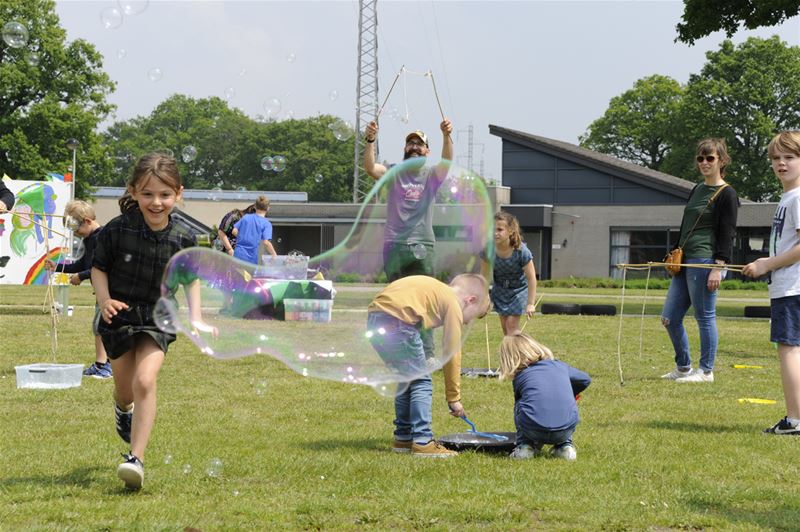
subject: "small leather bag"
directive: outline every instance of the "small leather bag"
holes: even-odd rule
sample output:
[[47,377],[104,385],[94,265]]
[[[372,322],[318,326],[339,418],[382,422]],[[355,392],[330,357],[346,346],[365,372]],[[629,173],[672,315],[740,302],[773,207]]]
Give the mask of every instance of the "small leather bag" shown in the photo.
[[677,274],[681,271],[681,265],[683,262],[683,257],[684,255],[682,247],[676,247],[667,254],[663,262],[667,263],[666,264],[665,268],[670,275],[673,276]]
[[701,217],[710,204],[714,201],[721,191],[729,185],[725,183],[712,195],[708,202],[700,212],[694,224],[684,239],[682,244],[671,250],[664,258],[665,268],[671,277],[681,272],[684,256],[683,247],[694,230]]

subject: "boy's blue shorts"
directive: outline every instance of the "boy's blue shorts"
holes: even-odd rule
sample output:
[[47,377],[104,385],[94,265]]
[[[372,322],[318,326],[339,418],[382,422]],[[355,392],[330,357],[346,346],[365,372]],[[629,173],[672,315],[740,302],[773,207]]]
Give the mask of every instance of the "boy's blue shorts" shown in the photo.
[[800,346],[800,295],[794,295],[781,298],[771,299],[771,341],[785,345],[796,346]]

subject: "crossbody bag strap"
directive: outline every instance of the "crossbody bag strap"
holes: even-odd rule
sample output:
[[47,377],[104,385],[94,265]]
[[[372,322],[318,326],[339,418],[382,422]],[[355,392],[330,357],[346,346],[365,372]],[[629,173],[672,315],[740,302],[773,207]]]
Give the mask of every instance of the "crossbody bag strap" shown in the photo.
[[708,207],[725,188],[729,186],[729,183],[724,183],[710,198],[707,203],[700,212],[697,217],[692,227],[688,233],[683,242],[679,247],[683,247],[683,246],[691,235],[703,214]]

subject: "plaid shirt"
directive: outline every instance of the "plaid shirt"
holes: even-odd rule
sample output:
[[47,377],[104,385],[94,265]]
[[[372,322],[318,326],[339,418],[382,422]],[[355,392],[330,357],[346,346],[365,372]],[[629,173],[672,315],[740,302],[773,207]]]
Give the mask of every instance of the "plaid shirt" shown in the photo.
[[219,228],[228,238],[232,248],[236,248],[237,237],[233,235],[233,231],[234,225],[244,216],[236,211],[231,211],[224,216],[220,223]]
[[174,222],[171,216],[166,228],[157,232],[152,231],[145,222],[138,208],[110,220],[99,236],[92,266],[108,274],[110,297],[132,306],[138,304],[155,305],[161,294],[160,288],[165,267],[172,256],[183,248],[197,245],[195,237],[186,228]]

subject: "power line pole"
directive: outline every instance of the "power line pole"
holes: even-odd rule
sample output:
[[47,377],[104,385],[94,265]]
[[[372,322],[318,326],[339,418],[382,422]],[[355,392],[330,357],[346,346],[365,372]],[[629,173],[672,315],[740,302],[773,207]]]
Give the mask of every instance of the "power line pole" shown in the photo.
[[[364,143],[361,132],[368,123],[377,115],[378,107],[378,72],[377,41],[377,0],[360,0],[359,13],[358,75],[357,84],[357,105],[355,125],[353,199],[353,203],[360,203],[368,193],[372,185],[371,178],[366,175],[362,166]],[[378,140],[375,144],[375,159],[379,160]]]
[[477,146],[481,148],[481,152],[480,167],[478,175],[483,177],[484,167],[484,153],[485,147],[484,143],[478,143],[474,142],[474,129],[471,123],[466,130],[457,130],[457,137],[460,137],[461,133],[466,131],[467,135],[467,163],[466,168],[471,172],[475,173],[474,164],[474,147]]

